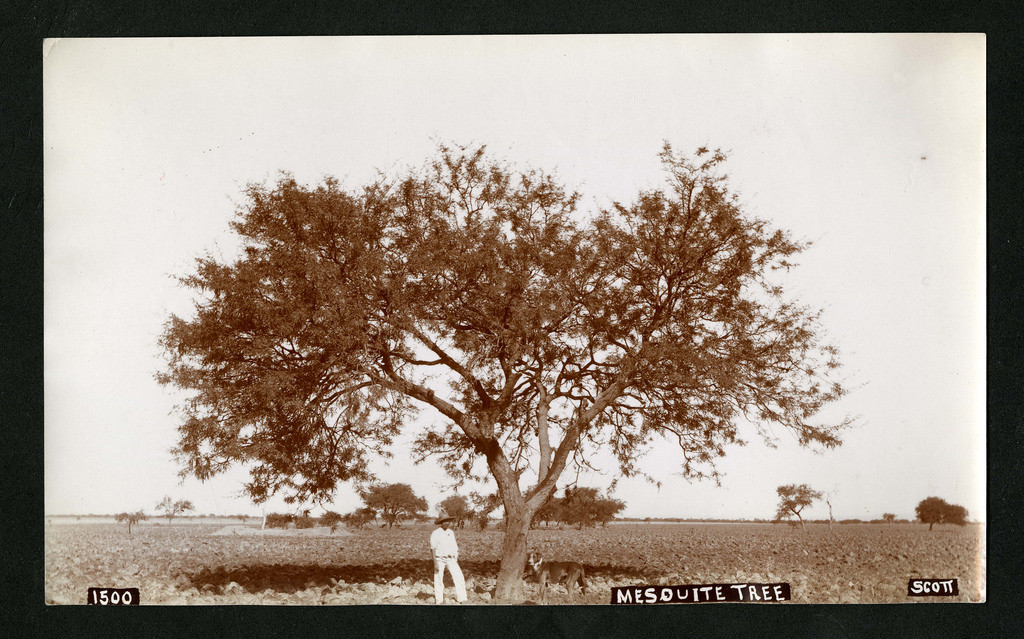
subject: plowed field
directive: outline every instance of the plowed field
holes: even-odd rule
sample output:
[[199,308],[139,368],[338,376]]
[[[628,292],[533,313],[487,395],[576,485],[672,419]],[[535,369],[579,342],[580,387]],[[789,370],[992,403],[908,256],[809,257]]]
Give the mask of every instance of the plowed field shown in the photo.
[[[851,603],[980,601],[984,600],[984,528],[943,526],[866,524],[809,525],[805,532],[779,524],[613,524],[605,529],[530,530],[529,545],[549,559],[574,560],[584,563],[590,590],[575,603],[608,604],[612,585],[789,582],[794,603]],[[330,535],[226,535],[222,526],[189,525],[137,526],[129,537],[123,525],[101,524],[46,525],[46,603],[85,604],[87,587],[139,587],[141,604],[290,604],[294,605],[433,604],[432,570],[428,544],[430,527],[366,530]],[[456,532],[471,604],[490,604],[499,558],[501,532],[460,530]],[[959,579],[959,595],[955,597],[907,597],[907,581],[914,577]],[[573,603],[560,585],[549,592],[549,603]],[[528,577],[523,593],[528,601],[537,599],[537,583]],[[454,596],[448,576],[446,598]]]

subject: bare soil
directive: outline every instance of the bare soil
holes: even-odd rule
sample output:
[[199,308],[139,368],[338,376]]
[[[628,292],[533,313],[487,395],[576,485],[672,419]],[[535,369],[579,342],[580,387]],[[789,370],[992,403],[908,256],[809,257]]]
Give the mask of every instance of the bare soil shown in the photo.
[[315,527],[302,529],[292,528],[287,529],[275,528],[265,528],[243,525],[229,525],[209,534],[213,536],[280,537],[338,537],[351,535],[351,532],[343,528],[339,527],[332,531],[330,527]]
[[[550,560],[577,560],[585,565],[588,593],[570,598],[563,585],[549,591],[549,604],[609,604],[611,586],[747,583],[790,583],[793,603],[935,603],[985,601],[985,535],[983,526],[936,526],[933,531],[919,524],[808,525],[806,531],[768,524],[676,525],[622,525],[586,530],[530,530],[527,544]],[[356,605],[363,604],[433,605],[433,567],[429,555],[430,526],[355,530],[312,529],[260,531],[258,526],[147,526],[135,528],[130,536],[125,525],[102,524],[46,525],[45,601],[51,604],[85,604],[88,587],[139,587],[142,604]],[[456,531],[471,606],[491,604],[499,565],[502,531]],[[907,597],[908,578],[958,578],[960,594],[954,597]],[[522,603],[535,603],[539,587],[532,575],[525,576]],[[450,577],[446,575],[446,603],[454,597]]]

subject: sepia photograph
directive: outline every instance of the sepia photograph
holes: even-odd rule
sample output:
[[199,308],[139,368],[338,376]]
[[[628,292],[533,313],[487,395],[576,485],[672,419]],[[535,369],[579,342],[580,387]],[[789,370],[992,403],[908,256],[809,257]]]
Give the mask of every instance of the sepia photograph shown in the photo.
[[986,37],[972,33],[849,34],[369,36],[363,37],[59,38],[43,41],[45,602],[49,605],[427,606],[980,603],[986,601]]

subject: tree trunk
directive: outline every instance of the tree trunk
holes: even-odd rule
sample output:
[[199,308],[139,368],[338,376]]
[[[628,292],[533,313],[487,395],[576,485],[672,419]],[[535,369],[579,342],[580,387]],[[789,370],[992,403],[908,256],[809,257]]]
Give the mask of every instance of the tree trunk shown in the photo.
[[527,541],[526,534],[531,518],[524,504],[511,507],[506,503],[505,525],[504,536],[502,543],[501,560],[494,596],[496,600],[503,602],[517,602],[523,600],[522,575],[526,563],[527,551]]
[[934,525],[934,522],[929,522],[929,531],[931,531]]
[[[511,603],[523,601],[522,577],[527,555],[527,533],[532,519],[555,490],[554,482],[527,500],[521,491],[518,483],[521,473],[511,466],[494,437],[477,443],[478,450],[484,453],[492,476],[497,484],[498,494],[505,511],[504,530],[499,571],[494,596],[497,601]],[[493,432],[490,424],[477,422],[476,429],[482,432]],[[547,474],[552,473],[552,467],[548,465]]]

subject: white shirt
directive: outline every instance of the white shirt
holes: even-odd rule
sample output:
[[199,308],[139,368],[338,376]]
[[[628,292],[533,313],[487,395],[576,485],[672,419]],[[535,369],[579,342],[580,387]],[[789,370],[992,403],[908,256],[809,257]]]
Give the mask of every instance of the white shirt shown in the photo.
[[455,531],[438,528],[432,532],[430,539],[430,546],[436,557],[458,557],[458,548],[454,532]]

